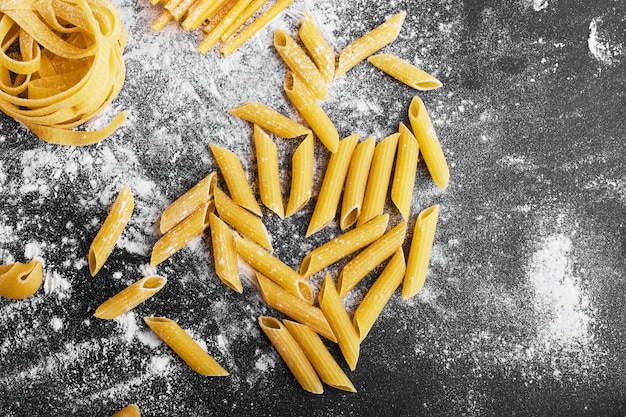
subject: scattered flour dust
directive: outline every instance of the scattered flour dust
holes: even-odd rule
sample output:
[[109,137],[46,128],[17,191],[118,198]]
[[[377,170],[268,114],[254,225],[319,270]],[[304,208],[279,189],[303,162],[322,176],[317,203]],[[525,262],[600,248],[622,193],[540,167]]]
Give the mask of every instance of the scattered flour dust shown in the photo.
[[615,13],[609,13],[599,17],[593,18],[589,25],[589,35],[587,43],[590,52],[595,59],[602,64],[611,65],[620,62],[626,55],[626,39],[623,34],[626,30],[626,17]]

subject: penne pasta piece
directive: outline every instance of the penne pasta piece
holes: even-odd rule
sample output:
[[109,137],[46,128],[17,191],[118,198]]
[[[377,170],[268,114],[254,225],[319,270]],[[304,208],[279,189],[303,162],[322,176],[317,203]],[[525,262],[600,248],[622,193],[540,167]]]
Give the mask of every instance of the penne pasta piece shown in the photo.
[[114,414],[112,417],[141,417],[140,410],[137,404],[131,404]]
[[261,210],[255,198],[239,158],[231,151],[213,144],[209,145],[223,176],[232,199],[234,202],[257,215],[262,216]]
[[249,102],[228,111],[230,113],[242,119],[257,125],[266,130],[280,137],[287,138],[294,138],[310,134],[311,130],[305,127],[289,118],[258,102]]
[[352,383],[337,363],[326,347],[317,333],[309,326],[289,320],[283,320],[284,327],[286,327],[302,349],[320,378],[324,382],[333,387],[342,390],[352,392],[357,392]]
[[406,12],[402,11],[371,31],[361,37],[350,44],[340,52],[335,73],[336,78],[344,74],[363,60],[395,40],[400,32],[403,23],[406,16]]
[[4,265],[0,265],[0,296],[12,299],[23,299],[32,296],[41,287],[43,279],[43,270],[42,263],[38,260],[32,260],[25,264],[18,262]]
[[405,84],[417,90],[424,91],[440,88],[442,84],[438,79],[395,55],[391,54],[378,54],[368,58],[369,62],[379,69]]
[[229,27],[220,38],[221,42],[225,42],[240,29],[268,0],[253,0],[250,4],[237,18]]
[[355,257],[347,264],[343,268],[338,279],[338,285],[339,296],[343,299],[351,289],[355,286],[370,272],[385,260],[393,255],[401,246],[404,241],[406,230],[406,222],[402,222],[394,227],[384,235],[369,246]]
[[406,269],[404,255],[400,247],[396,252],[359,305],[354,313],[352,321],[362,343],[385,306],[388,302],[393,294],[402,282]]
[[108,215],[90,246],[88,256],[88,262],[91,275],[95,276],[102,267],[110,254],[130,218],[134,208],[134,201],[130,187],[124,184],[121,190],[111,208]]
[[226,57],[233,53],[237,49],[264,27],[279,14],[291,4],[295,0],[278,0],[273,6],[263,13],[249,25],[245,28],[236,36],[232,38],[221,47],[220,52]]
[[305,278],[309,277],[325,268],[370,244],[380,238],[384,233],[388,223],[389,215],[384,214],[366,223],[331,240],[308,253],[303,260],[300,267],[300,274]]
[[152,24],[150,28],[156,32],[159,32],[165,28],[169,22],[173,20],[173,17],[170,11],[166,10],[164,10]]
[[256,152],[258,170],[259,190],[261,200],[265,206],[277,214],[281,219],[284,218],[284,212],[280,182],[280,178],[278,164],[278,154],[276,145],[268,135],[258,126],[254,124],[254,137]]
[[419,146],[417,140],[407,127],[402,123],[400,123],[397,156],[391,191],[391,198],[394,203],[402,215],[404,220],[408,219],[410,212],[419,154]]
[[236,237],[235,242],[237,251],[243,261],[250,265],[253,268],[279,285],[293,295],[311,304],[313,303],[313,292],[308,282],[300,275],[291,268],[269,253],[264,249],[250,240],[242,237]]
[[329,97],[325,81],[320,72],[312,61],[305,52],[296,42],[296,41],[283,30],[277,29],[274,33],[274,38],[273,43],[276,50],[290,70],[300,79],[302,80],[308,89],[316,99],[325,100]]
[[206,204],[212,197],[212,187],[216,184],[217,178],[216,173],[212,172],[197,183],[190,189],[169,205],[162,213],[159,227],[162,234],[166,233],[188,216],[196,209],[200,206]]
[[272,317],[262,316],[258,320],[261,328],[301,386],[307,391],[316,394],[323,394],[323,386],[313,367],[296,341],[284,325],[278,320]]
[[220,38],[241,13],[243,13],[252,0],[238,0],[229,11],[205,37],[203,41],[199,45],[198,49],[201,53],[205,54],[218,42]]
[[433,180],[438,187],[444,189],[447,187],[449,179],[449,168],[439,140],[423,102],[419,97],[415,96],[412,100],[409,109],[409,120],[414,134],[418,142],[424,160]]
[[403,284],[402,295],[402,299],[409,299],[418,293],[422,288],[425,282],[427,272],[434,239],[439,212],[439,205],[434,205],[421,211],[417,217],[407,261],[407,266]]
[[155,333],[192,369],[199,374],[206,376],[226,376],[230,374],[224,369],[187,333],[173,320],[163,317],[144,317],[144,321],[151,329]]
[[338,148],[339,140],[338,133],[334,125],[317,101],[304,84],[295,74],[289,71],[286,75],[284,83],[284,89],[291,102],[309,125],[326,148],[332,153],[336,153]]
[[306,10],[298,32],[300,39],[313,60],[322,76],[327,84],[331,84],[333,80],[335,71],[335,53],[329,45],[316,24],[310,12]]
[[370,168],[375,147],[375,137],[370,137],[357,146],[352,156],[346,180],[343,196],[342,208],[340,220],[340,228],[344,230],[355,224],[361,212],[361,208],[364,196]]
[[261,219],[234,203],[217,185],[214,189],[214,198],[216,209],[220,218],[232,226],[243,235],[251,239],[270,251],[273,250],[267,230]]
[[312,191],[314,168],[314,142],[313,135],[309,134],[297,148],[292,157],[292,172],[290,194],[286,212],[286,216],[289,217],[304,207],[310,199]]
[[198,207],[194,212],[160,238],[155,244],[152,251],[150,262],[151,266],[157,266],[180,250],[198,236],[200,236],[209,225],[209,214],[213,212],[215,208],[214,202],[210,201]]
[[333,332],[329,325],[324,313],[318,308],[291,294],[280,286],[257,271],[256,275],[261,291],[262,296],[268,305],[291,318],[309,326],[316,332],[333,342],[337,342]]
[[379,215],[383,212],[387,196],[388,189],[399,136],[399,132],[387,137],[376,146],[373,155],[362,205],[361,212],[357,220],[357,225],[362,224]]
[[318,298],[318,302],[328,321],[337,339],[341,351],[350,369],[355,370],[358,361],[360,346],[359,338],[341,301],[336,289],[333,281],[329,274],[327,274],[319,292]]
[[237,292],[242,293],[243,289],[238,272],[237,252],[235,246],[231,230],[220,218],[211,213],[209,217],[215,268],[216,273],[222,282],[232,289]]
[[338,151],[331,155],[318,196],[315,208],[308,226],[306,238],[327,226],[335,217],[346,177],[352,154],[359,139],[359,134],[354,134],[339,142]]
[[186,18],[182,21],[181,26],[186,30],[196,30],[228,0],[198,0],[188,10]]
[[164,277],[154,275],[145,277],[137,281],[104,302],[97,308],[94,314],[95,317],[106,320],[111,320],[131,310],[154,295],[164,287],[167,281]]

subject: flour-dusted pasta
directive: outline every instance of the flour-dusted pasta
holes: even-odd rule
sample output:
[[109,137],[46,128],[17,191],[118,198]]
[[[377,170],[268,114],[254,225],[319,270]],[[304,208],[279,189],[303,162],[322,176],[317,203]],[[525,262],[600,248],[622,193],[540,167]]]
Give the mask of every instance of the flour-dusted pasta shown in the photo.
[[225,42],[241,28],[266,2],[267,4],[267,0],[253,0],[247,7],[231,24],[228,29],[224,32],[220,38],[222,42]]
[[334,78],[335,68],[335,53],[328,44],[326,40],[316,24],[310,12],[307,10],[305,13],[298,32],[299,36],[307,51],[313,60],[327,84],[331,84]]
[[140,410],[137,404],[131,404],[114,414],[112,417],[141,417]]
[[292,172],[290,194],[286,212],[286,216],[289,217],[304,207],[310,199],[312,191],[314,168],[314,144],[313,135],[309,134],[297,148],[292,157]]
[[417,217],[408,258],[406,272],[403,285],[402,294],[402,299],[409,299],[418,293],[424,285],[429,263],[440,209],[438,205],[434,205],[421,211]]
[[402,215],[404,220],[408,220],[412,199],[419,154],[419,146],[417,140],[407,127],[402,123],[400,123],[399,130],[399,136],[396,162],[391,191],[391,198],[394,203]]
[[190,7],[186,16],[181,25],[186,30],[194,30],[199,28],[203,22],[210,18],[213,14],[219,10],[220,8],[227,0],[199,0]]
[[258,171],[259,191],[261,200],[265,206],[274,212],[282,219],[285,215],[283,205],[283,199],[281,191],[279,170],[278,165],[278,153],[276,145],[270,137],[258,126],[254,124],[254,133],[253,133],[255,145]]
[[395,55],[391,54],[378,54],[368,58],[368,61],[379,69],[407,85],[415,89],[423,91],[439,88],[443,85],[438,79]]
[[95,317],[106,320],[111,320],[131,310],[151,297],[161,290],[165,285],[167,281],[164,277],[155,275],[145,277],[137,281],[104,302],[97,308],[94,314]]
[[4,265],[0,265],[0,296],[12,299],[23,299],[31,296],[41,287],[43,279],[43,268],[42,263],[38,260],[32,260],[25,264],[18,262]]
[[212,213],[209,216],[212,245],[214,258],[214,265],[215,271],[222,282],[235,291],[241,293],[243,289],[238,272],[238,265],[237,254],[233,237],[232,232],[226,223]]
[[362,204],[368,179],[373,154],[375,147],[375,138],[371,137],[366,140],[358,144],[352,156],[345,184],[340,221],[340,228],[344,230],[356,223],[361,211]]
[[216,183],[217,177],[215,172],[212,172],[197,183],[190,189],[169,205],[162,213],[160,221],[160,229],[161,233],[166,233],[188,216],[196,209],[200,206],[206,204],[212,197],[213,187]]
[[229,110],[230,113],[242,119],[257,125],[266,130],[280,137],[287,138],[294,138],[310,134],[311,130],[305,127],[291,119],[260,103],[256,102],[249,102]]
[[205,54],[219,41],[221,36],[226,32],[232,23],[236,20],[239,15],[243,13],[252,0],[237,0],[230,10],[223,16],[212,30],[208,33],[200,44],[198,48],[199,51]]

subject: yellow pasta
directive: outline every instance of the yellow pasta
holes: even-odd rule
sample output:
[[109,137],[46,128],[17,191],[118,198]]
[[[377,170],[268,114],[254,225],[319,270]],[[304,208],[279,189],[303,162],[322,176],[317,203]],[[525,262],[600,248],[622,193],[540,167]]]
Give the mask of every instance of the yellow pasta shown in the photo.
[[360,346],[359,338],[350,320],[350,318],[344,307],[338,294],[333,281],[329,274],[327,274],[319,292],[318,299],[319,304],[327,319],[337,339],[341,351],[350,369],[355,370],[358,361]]
[[164,10],[151,25],[150,28],[156,32],[159,32],[165,28],[169,22],[173,20],[173,16],[171,12],[168,10]]
[[212,32],[229,13],[237,2],[239,0],[227,0],[221,4],[219,8],[212,13],[208,18],[207,22],[201,30],[207,35]]
[[423,91],[435,89],[441,87],[442,83],[436,78],[395,55],[391,54],[378,54],[368,58],[368,61],[379,69],[405,84],[415,89]]
[[362,205],[361,212],[357,220],[357,225],[363,224],[383,212],[387,196],[387,193],[396,152],[399,133],[397,133],[387,137],[378,144],[375,149],[373,155]]
[[241,13],[243,13],[252,0],[238,0],[224,17],[219,22],[206,36],[197,49],[205,54],[218,42],[220,38]]
[[249,25],[245,28],[236,36],[232,38],[221,47],[220,52],[226,57],[231,54],[259,31],[291,4],[295,0],[278,0],[272,7],[263,13]]
[[314,96],[310,93],[305,85],[294,73],[287,72],[284,83],[284,89],[291,102],[309,125],[326,148],[332,153],[337,152],[339,141],[338,133],[333,123],[318,103]]
[[356,392],[354,386],[330,353],[318,335],[312,328],[307,325],[288,320],[283,320],[283,324],[298,343],[311,363],[321,380],[331,386],[338,389],[351,392]]
[[262,296],[269,306],[277,310],[291,318],[309,326],[318,333],[333,342],[337,342],[333,332],[329,325],[324,313],[318,308],[291,294],[280,286],[262,274],[257,272],[256,275],[261,291]]
[[269,253],[264,249],[250,240],[238,236],[235,240],[237,251],[243,261],[250,265],[253,268],[279,285],[293,295],[311,304],[313,303],[313,292],[308,282],[300,275],[291,268]]
[[315,99],[326,100],[328,96],[326,83],[319,70],[301,47],[283,30],[277,29],[274,33],[274,47],[285,63],[289,68],[298,78],[302,80]]
[[403,10],[382,24],[353,42],[340,52],[334,77],[338,77],[342,75],[366,58],[376,52],[396,39],[402,27],[406,14]]
[[353,152],[359,139],[359,134],[354,134],[339,142],[338,151],[331,155],[318,196],[315,208],[308,226],[306,238],[327,226],[335,217],[346,177]]
[[216,184],[217,178],[214,171],[197,183],[190,189],[167,207],[162,213],[160,221],[160,229],[161,233],[166,233],[188,216],[196,209],[200,206],[207,203],[212,197],[212,187]]
[[152,251],[150,263],[153,266],[158,265],[173,255],[189,243],[195,238],[201,235],[209,225],[209,215],[215,208],[213,201],[210,201],[199,207],[190,215],[164,235],[156,242]]
[[237,292],[242,293],[243,289],[238,272],[238,267],[237,254],[231,230],[224,222],[212,213],[208,215],[209,217],[215,268],[216,273],[222,282],[232,289]]
[[229,27],[220,38],[221,42],[225,42],[247,22],[268,0],[253,0],[248,6],[243,13],[241,13],[233,23]]
[[278,154],[276,145],[268,135],[258,126],[254,124],[254,137],[256,152],[258,170],[259,190],[261,200],[263,204],[278,215],[281,219],[284,218],[284,213],[278,165]]
[[406,270],[404,257],[401,247],[396,252],[359,305],[354,313],[352,321],[361,342],[365,339],[379,315],[395,291],[401,284]]
[[439,206],[435,205],[425,209],[419,213],[414,229],[409,254],[407,261],[407,266],[403,284],[402,295],[402,299],[409,299],[418,293],[422,288],[425,282],[427,272],[434,239],[439,212]]
[[327,84],[331,84],[333,80],[335,71],[335,53],[328,44],[313,19],[311,13],[307,10],[305,13],[299,29],[299,37]]
[[401,246],[404,241],[406,230],[406,222],[401,222],[365,249],[344,266],[338,279],[338,289],[340,298],[344,298],[351,289],[355,286],[370,272],[388,258],[394,254]]
[[112,417],[141,417],[140,411],[139,407],[135,404],[131,404],[114,414]]
[[194,30],[199,28],[203,22],[210,18],[227,0],[198,0],[189,9],[186,17],[182,22],[182,27],[186,30]]
[[176,7],[171,10],[171,14],[174,20],[179,21],[187,14],[190,8],[196,1],[197,0],[182,0]]
[[307,278],[338,261],[368,245],[380,238],[384,233],[388,223],[389,215],[384,214],[364,224],[333,239],[308,253],[303,260],[300,267],[300,274]]
[[224,369],[205,351],[201,348],[199,344],[174,321],[164,317],[144,317],[144,321],[151,329],[155,333],[192,369],[199,374],[206,376],[226,376],[230,374]]
[[447,187],[449,179],[449,168],[438,138],[427,111],[422,100],[416,96],[412,100],[409,109],[409,119],[414,134],[419,144],[419,147],[427,167],[436,185],[444,190]]
[[37,260],[32,260],[26,264],[18,262],[4,265],[0,265],[0,296],[12,299],[23,299],[32,296],[41,287],[43,278],[43,270],[42,263]]
[[310,134],[311,130],[305,127],[289,118],[258,102],[250,102],[229,110],[230,113],[242,119],[257,125],[266,130],[280,137],[287,138],[294,138]]
[[261,210],[255,198],[239,158],[231,151],[213,144],[209,145],[219,167],[233,201],[255,214],[259,216],[263,216]]
[[402,215],[403,219],[407,220],[409,216],[414,186],[419,154],[419,146],[417,140],[407,127],[402,123],[400,123],[397,157],[392,185],[391,192],[391,198],[394,203]]
[[92,276],[95,276],[102,267],[116,244],[132,214],[134,207],[134,199],[130,187],[125,184],[122,188],[111,208],[108,215],[90,246],[88,256],[89,269]]
[[234,203],[217,185],[214,189],[214,199],[216,209],[220,218],[232,226],[243,235],[251,239],[270,251],[273,250],[268,233],[261,219]]
[[304,207],[310,199],[312,191],[314,168],[314,141],[313,137],[310,133],[299,146],[294,153],[292,157],[292,172],[290,194],[286,212],[286,216],[289,217]]
[[340,228],[344,230],[356,223],[360,213],[370,168],[375,147],[375,138],[371,137],[357,145],[351,160],[345,184],[340,221]]
[[145,277],[132,284],[103,303],[97,308],[94,314],[95,317],[106,320],[111,320],[131,310],[154,295],[164,287],[167,281],[164,277],[154,275]]
[[261,328],[266,335],[270,340],[272,344],[303,389],[314,394],[323,394],[323,386],[313,367],[296,341],[284,325],[278,320],[272,317],[262,316],[258,320]]

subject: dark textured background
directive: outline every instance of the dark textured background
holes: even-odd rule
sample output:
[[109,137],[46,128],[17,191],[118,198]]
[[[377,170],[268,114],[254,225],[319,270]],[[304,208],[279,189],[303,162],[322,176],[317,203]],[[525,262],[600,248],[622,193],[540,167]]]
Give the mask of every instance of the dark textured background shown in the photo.
[[[407,19],[398,40],[386,48],[436,74],[445,87],[420,94],[429,109],[452,170],[449,189],[437,191],[424,168],[418,174],[411,216],[429,204],[440,204],[442,210],[426,289],[407,303],[396,294],[362,346],[358,368],[348,374],[359,392],[351,395],[328,387],[322,396],[309,395],[300,388],[255,323],[260,314],[277,314],[265,306],[247,280],[243,296],[231,292],[215,276],[207,245],[199,239],[156,269],[170,280],[164,290],[123,320],[104,322],[89,318],[98,304],[144,274],[156,236],[153,226],[162,208],[217,166],[208,152],[208,140],[228,147],[240,155],[251,173],[255,169],[249,126],[227,115],[226,110],[246,101],[259,100],[295,117],[280,87],[285,70],[271,47],[271,30],[266,30],[229,59],[197,53],[198,35],[171,26],[158,35],[148,29],[159,10],[145,1],[115,0],[131,38],[126,51],[127,81],[113,108],[129,110],[129,123],[100,145],[77,149],[46,145],[5,115],[0,115],[0,263],[39,255],[46,263],[46,288],[25,301],[0,300],[0,416],[109,416],[130,402],[137,402],[145,416],[167,415],[456,416],[620,416],[626,414],[626,355],[623,344],[626,321],[626,215],[625,130],[626,90],[626,3],[608,0],[404,1],[297,2],[272,25],[293,32],[304,8],[309,6],[337,51],[399,10],[407,10]],[[324,107],[343,137],[356,131],[381,138],[394,132],[415,92],[362,63],[336,82]],[[144,315],[167,315],[206,343],[208,349],[232,376],[215,380],[194,374],[162,344],[157,345],[140,319]],[[96,279],[89,276],[84,255],[117,190],[127,181],[135,192],[136,210],[120,244]],[[306,252],[339,232],[334,227],[304,240],[311,205],[284,223],[265,215],[279,257],[296,269]],[[317,143],[316,186],[329,156]],[[589,43],[592,21],[602,48],[595,56]],[[286,168],[294,142],[278,141]],[[346,302],[352,311],[373,275]],[[337,349],[330,347],[342,366],[347,369]]]

